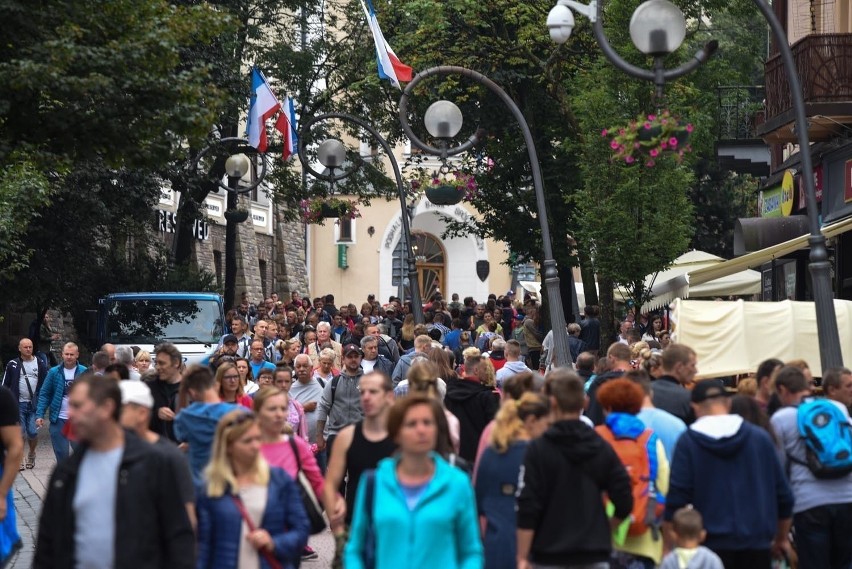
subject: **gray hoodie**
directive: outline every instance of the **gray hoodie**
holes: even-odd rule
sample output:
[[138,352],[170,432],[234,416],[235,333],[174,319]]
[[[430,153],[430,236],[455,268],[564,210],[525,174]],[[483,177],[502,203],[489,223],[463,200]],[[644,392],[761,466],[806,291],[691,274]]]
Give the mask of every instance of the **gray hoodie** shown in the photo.
[[[724,569],[723,563],[716,553],[703,546],[699,546],[692,557],[686,565],[686,569]],[[679,553],[684,553],[692,551],[684,548],[676,548],[664,557],[659,569],[680,569],[679,558]]]
[[496,372],[496,384],[498,388],[502,388],[504,381],[517,374],[526,371],[530,371],[524,362],[518,361],[507,361],[501,369]]

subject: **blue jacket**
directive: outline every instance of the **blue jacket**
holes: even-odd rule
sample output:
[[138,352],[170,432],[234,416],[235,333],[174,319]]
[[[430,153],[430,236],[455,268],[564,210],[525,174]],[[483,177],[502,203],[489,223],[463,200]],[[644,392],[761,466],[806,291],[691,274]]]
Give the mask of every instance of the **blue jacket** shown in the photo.
[[487,447],[482,455],[477,472],[475,487],[477,504],[479,515],[485,517],[487,522],[484,538],[485,550],[485,569],[513,569],[517,568],[516,541],[517,532],[516,519],[516,495],[520,471],[523,464],[527,448],[527,441],[516,441],[503,453],[498,452],[494,446]]
[[231,403],[212,403],[194,402],[177,414],[174,421],[174,432],[178,441],[189,443],[188,459],[195,484],[203,483],[202,474],[209,461],[216,429],[219,421],[225,414],[238,409],[248,410],[241,406]]
[[[49,370],[39,394],[36,415],[37,419],[42,417],[49,408],[49,418],[51,423],[56,423],[58,419],[61,407],[63,397],[65,396],[65,378],[63,369],[64,365],[60,364]],[[84,366],[77,364],[75,372],[75,378],[88,369]]]
[[[309,524],[296,483],[281,468],[271,467],[267,501],[260,527],[268,531],[274,542],[274,556],[284,569],[291,569],[297,566],[309,536]],[[198,490],[197,508],[198,526],[198,569],[232,569],[237,567],[240,544],[242,517],[230,494],[217,498],[207,496],[206,485],[201,485]],[[261,554],[261,569],[271,569],[269,565]]]
[[792,517],[793,495],[772,442],[765,430],[744,421],[733,435],[720,438],[713,438],[688,428],[678,440],[671,468],[669,493],[666,498],[665,519],[670,522],[676,510],[691,503],[702,514],[707,537],[704,545],[713,550],[768,550],[776,532],[778,520]]
[[[435,473],[413,510],[409,510],[396,477],[397,457],[383,459],[377,467],[375,479],[373,524],[375,528],[376,542],[375,569],[481,569],[484,561],[473,489],[467,476],[434,453]],[[357,492],[355,511],[349,539],[344,552],[344,568],[349,569],[364,569],[362,550],[367,529],[365,496],[366,476],[362,476]]]

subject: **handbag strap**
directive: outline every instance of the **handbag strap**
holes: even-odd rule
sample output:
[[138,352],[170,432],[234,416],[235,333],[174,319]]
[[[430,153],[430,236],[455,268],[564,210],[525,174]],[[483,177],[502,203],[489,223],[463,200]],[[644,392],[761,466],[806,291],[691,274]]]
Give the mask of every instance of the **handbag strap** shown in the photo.
[[[25,368],[24,365],[23,359],[20,359],[21,365],[19,371],[19,375],[23,374],[24,378],[30,397],[31,401],[35,400],[34,394],[29,377]],[[38,361],[39,360],[35,359],[36,367],[36,374],[38,377]]]
[[301,460],[298,448],[295,439],[295,435],[289,435],[289,442],[297,464],[297,477],[299,472],[302,472],[302,467]]
[[[240,497],[231,493],[231,498],[238,509],[250,532],[254,532],[257,528],[251,519]],[[272,569],[282,569],[280,563],[274,558],[270,552],[264,549],[257,552],[265,559]]]

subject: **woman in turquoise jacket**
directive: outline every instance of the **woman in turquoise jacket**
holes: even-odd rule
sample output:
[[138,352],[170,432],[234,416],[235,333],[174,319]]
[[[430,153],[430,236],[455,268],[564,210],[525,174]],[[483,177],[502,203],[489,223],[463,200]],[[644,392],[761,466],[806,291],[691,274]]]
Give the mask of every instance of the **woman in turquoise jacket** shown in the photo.
[[[473,490],[467,475],[449,464],[433,451],[437,440],[439,415],[444,413],[439,403],[426,395],[411,394],[393,404],[388,417],[388,432],[399,448],[398,454],[380,462],[374,476],[362,476],[357,492],[353,522],[344,554],[344,566],[348,569],[365,569],[365,553],[374,555],[374,569],[398,568],[419,569],[482,569],[484,561]],[[373,552],[365,552],[369,524],[374,528],[375,546]],[[366,501],[367,485],[374,483],[372,511],[368,512]]]

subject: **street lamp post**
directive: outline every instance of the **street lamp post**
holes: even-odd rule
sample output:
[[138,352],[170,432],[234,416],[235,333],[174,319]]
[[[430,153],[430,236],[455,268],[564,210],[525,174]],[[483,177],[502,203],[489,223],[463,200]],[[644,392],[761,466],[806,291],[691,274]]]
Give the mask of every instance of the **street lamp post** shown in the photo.
[[304,122],[300,132],[298,155],[304,169],[318,179],[332,183],[344,179],[351,175],[363,165],[363,160],[340,174],[335,174],[335,169],[342,169],[345,159],[345,148],[340,140],[328,139],[318,146],[318,158],[321,164],[329,169],[329,174],[323,174],[313,169],[305,153],[306,143],[310,129],[316,123],[332,119],[336,119],[352,123],[367,131],[381,146],[387,155],[392,167],[399,197],[401,210],[401,233],[403,257],[401,261],[407,266],[411,296],[412,312],[416,324],[425,323],[417,270],[412,251],[411,231],[406,200],[406,191],[398,163],[388,142],[367,122],[355,116],[340,112],[333,112],[316,116]]
[[[248,216],[238,209],[238,198],[240,194],[247,194],[260,185],[266,176],[267,168],[266,154],[258,152],[250,146],[248,140],[234,137],[221,139],[206,147],[198,154],[193,163],[193,170],[197,171],[199,162],[211,153],[216,161],[208,174],[214,176],[219,187],[227,191],[227,206],[224,215],[226,222],[225,252],[224,307],[227,312],[235,305],[236,283],[236,248],[237,224],[246,220]],[[260,165],[256,180],[248,185],[241,185],[240,181],[248,172],[251,166],[250,160],[245,153],[254,153],[261,158]],[[221,174],[217,174],[216,162],[220,164],[222,157],[215,154],[225,151],[228,155],[224,162],[224,172],[227,177],[227,184],[222,183]]]
[[[594,0],[587,6],[573,0],[559,0],[548,16],[547,23],[552,39],[558,43],[564,43],[570,36],[574,23],[572,8],[590,19],[597,42],[608,59],[618,68],[632,76],[654,82],[660,95],[666,81],[679,77],[695,69],[708,59],[719,45],[716,41],[709,42],[690,61],[676,69],[668,70],[663,67],[663,57],[678,47],[684,36],[685,25],[681,11],[666,0],[648,0],[639,6],[634,13],[630,26],[631,37],[639,50],[654,57],[655,62],[653,71],[637,67],[623,60],[608,42],[602,24],[603,0]],[[822,370],[843,366],[842,357],[831,283],[831,266],[829,262],[825,236],[821,232],[816,199],[805,103],[793,55],[783,27],[765,0],[753,1],[769,24],[783,61],[790,89],[800,153],[810,235],[808,240],[810,246],[809,265],[812,281]]]
[[422,81],[431,76],[459,75],[479,83],[496,95],[510,111],[521,129],[530,162],[537,207],[537,214],[540,224],[543,248],[542,276],[548,296],[549,311],[554,341],[554,366],[569,366],[572,362],[568,340],[556,262],[553,253],[541,170],[531,131],[519,107],[503,89],[483,74],[463,67],[453,66],[437,66],[417,73],[405,88],[399,103],[399,115],[403,130],[413,144],[428,154],[439,156],[443,159],[469,151],[479,142],[481,134],[479,130],[465,142],[455,147],[448,147],[448,141],[456,136],[461,129],[462,117],[460,110],[449,101],[440,101],[430,106],[425,118],[427,130],[435,138],[441,141],[440,147],[434,147],[419,139],[413,131],[408,121],[408,104],[415,87]]

